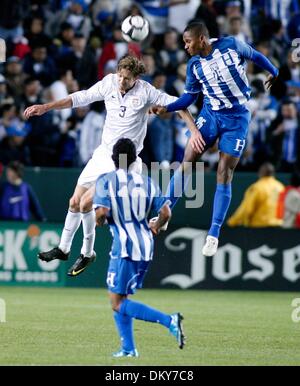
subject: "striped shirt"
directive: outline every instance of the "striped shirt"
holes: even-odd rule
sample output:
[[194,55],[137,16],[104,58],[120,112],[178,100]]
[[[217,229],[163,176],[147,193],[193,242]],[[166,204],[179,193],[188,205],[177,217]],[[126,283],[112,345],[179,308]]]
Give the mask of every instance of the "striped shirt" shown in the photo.
[[189,60],[187,68],[187,75],[185,93],[198,93],[202,91],[204,95],[204,103],[211,105],[212,110],[219,110],[223,108],[230,108],[244,104],[250,97],[250,89],[245,70],[245,59],[252,59],[253,50],[251,46],[238,40],[233,37],[227,37],[219,39],[211,39],[212,47],[212,51],[208,56],[204,57],[196,55]]
[[153,236],[148,224],[148,216],[151,211],[158,213],[167,200],[161,196],[160,190],[150,178],[141,175],[134,172],[128,173],[122,169],[117,170],[99,177],[96,183],[96,192],[94,198],[94,207],[105,207],[111,210],[107,219],[113,238],[113,242],[112,249],[110,253],[111,258],[123,258],[128,257],[135,261],[147,261],[152,260],[153,252]]

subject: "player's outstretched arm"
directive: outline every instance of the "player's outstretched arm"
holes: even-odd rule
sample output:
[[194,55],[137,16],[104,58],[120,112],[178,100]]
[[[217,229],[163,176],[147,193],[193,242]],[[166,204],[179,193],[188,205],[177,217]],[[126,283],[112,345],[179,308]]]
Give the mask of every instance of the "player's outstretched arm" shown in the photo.
[[277,79],[279,72],[278,68],[276,68],[269,59],[260,52],[254,49],[248,44],[240,41],[241,40],[235,39],[235,42],[238,53],[244,58],[253,62],[258,66],[269,72],[270,74],[267,79],[265,83],[267,89],[269,89],[275,81]]
[[72,100],[70,96],[69,97],[56,101],[44,104],[37,105],[33,105],[25,109],[24,114],[25,119],[29,119],[32,116],[38,116],[42,115],[47,112],[54,109],[60,109],[71,108],[72,106]]

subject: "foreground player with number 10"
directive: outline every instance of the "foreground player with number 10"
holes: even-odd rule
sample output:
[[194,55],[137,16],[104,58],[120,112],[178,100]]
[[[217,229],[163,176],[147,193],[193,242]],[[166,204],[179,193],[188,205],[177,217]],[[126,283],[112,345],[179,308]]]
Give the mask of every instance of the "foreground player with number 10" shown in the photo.
[[[113,242],[107,276],[107,283],[116,326],[121,340],[121,349],[112,356],[117,357],[134,357],[138,356],[133,337],[133,318],[149,322],[159,323],[167,328],[172,335],[176,338],[179,348],[183,349],[185,339],[182,328],[182,317],[181,313],[167,314],[143,304],[128,299],[128,295],[133,294],[141,287],[153,254],[153,237],[152,232],[156,235],[171,217],[168,200],[161,196],[159,189],[150,178],[141,175],[131,170],[129,165],[133,165],[136,159],[136,150],[132,141],[128,139],[121,139],[114,145],[112,158],[117,170],[99,177],[96,183],[96,190],[94,198],[94,207],[96,207],[96,224],[102,227],[107,220],[113,235]],[[148,226],[148,215],[151,210],[158,214],[157,222],[151,222]]]

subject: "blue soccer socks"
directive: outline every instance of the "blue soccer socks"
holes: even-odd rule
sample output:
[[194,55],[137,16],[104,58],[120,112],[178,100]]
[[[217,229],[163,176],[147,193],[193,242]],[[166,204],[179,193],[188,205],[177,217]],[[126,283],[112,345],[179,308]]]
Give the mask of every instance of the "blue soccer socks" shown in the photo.
[[190,170],[182,171],[182,167],[179,167],[174,173],[174,174],[171,179],[169,184],[165,195],[170,201],[171,202],[170,206],[171,210],[176,204],[179,198],[183,196],[183,194],[185,191],[189,182],[191,175],[191,168]]
[[122,314],[118,312],[114,312],[114,316],[115,322],[121,341],[122,350],[126,352],[130,352],[134,350],[135,350],[135,346],[133,334],[133,320],[130,316]]
[[213,210],[212,223],[207,235],[213,236],[219,239],[220,229],[224,222],[230,203],[232,194],[231,189],[231,184],[217,184],[216,193],[215,191]]
[[168,328],[169,328],[171,321],[170,315],[168,315],[150,307],[141,303],[136,302],[131,300],[126,299],[122,302],[119,310],[120,314],[127,315],[133,318],[146,321],[155,323],[159,323],[163,325]]

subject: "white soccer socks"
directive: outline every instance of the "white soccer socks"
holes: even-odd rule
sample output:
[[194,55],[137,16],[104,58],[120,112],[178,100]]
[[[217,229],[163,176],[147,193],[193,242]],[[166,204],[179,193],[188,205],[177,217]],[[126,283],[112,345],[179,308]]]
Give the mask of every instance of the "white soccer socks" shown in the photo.
[[67,253],[70,251],[72,243],[74,236],[80,225],[81,221],[82,214],[79,212],[74,212],[68,211],[65,221],[64,228],[61,237],[59,248],[62,252]]
[[86,213],[82,213],[82,217],[83,233],[84,237],[83,238],[83,244],[81,250],[81,254],[85,256],[86,257],[90,257],[95,254],[94,253],[93,248],[94,248],[95,236],[96,218],[94,209],[92,209],[92,210]]

